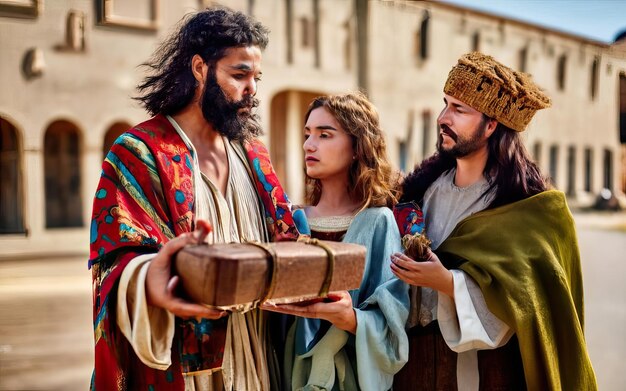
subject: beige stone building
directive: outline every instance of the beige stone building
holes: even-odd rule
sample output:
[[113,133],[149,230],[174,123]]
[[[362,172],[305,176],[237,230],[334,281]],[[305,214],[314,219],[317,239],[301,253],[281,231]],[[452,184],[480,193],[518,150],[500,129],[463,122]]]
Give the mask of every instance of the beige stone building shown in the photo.
[[[438,2],[420,1],[344,0],[224,0],[219,3],[252,14],[271,29],[270,44],[264,55],[263,76],[258,95],[262,103],[259,108],[276,168],[294,202],[303,198],[302,129],[303,112],[314,95],[364,88],[379,109],[388,139],[390,158],[396,167],[407,170],[433,151],[437,135],[435,120],[442,106],[442,89],[447,73],[460,55],[476,48],[531,74],[553,99],[553,108],[539,113],[526,134],[527,146],[560,190],[567,191],[572,203],[589,204],[602,188],[609,188],[623,198],[625,181],[622,144],[626,142],[626,41],[608,44],[517,21]],[[97,184],[103,155],[118,134],[147,116],[131,98],[144,70],[139,67],[183,16],[213,2],[201,0],[0,0],[0,227],[0,258],[88,252],[91,200]]]

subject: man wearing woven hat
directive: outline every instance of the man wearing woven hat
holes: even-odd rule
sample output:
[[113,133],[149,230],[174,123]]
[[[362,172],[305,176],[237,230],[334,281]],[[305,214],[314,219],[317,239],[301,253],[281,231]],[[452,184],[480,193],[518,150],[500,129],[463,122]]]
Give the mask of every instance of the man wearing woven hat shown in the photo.
[[489,56],[476,52],[461,57],[450,72],[444,88],[444,107],[438,118],[439,134],[436,153],[421,163],[404,181],[402,201],[415,203],[424,212],[426,236],[433,242],[424,259],[414,260],[400,253],[392,255],[392,270],[399,278],[412,285],[414,299],[407,328],[410,341],[409,363],[396,377],[393,390],[596,390],[596,380],[587,352],[583,332],[583,288],[579,254],[574,224],[563,193],[552,189],[528,154],[520,137],[536,111],[550,106],[550,100],[527,75],[510,69]]

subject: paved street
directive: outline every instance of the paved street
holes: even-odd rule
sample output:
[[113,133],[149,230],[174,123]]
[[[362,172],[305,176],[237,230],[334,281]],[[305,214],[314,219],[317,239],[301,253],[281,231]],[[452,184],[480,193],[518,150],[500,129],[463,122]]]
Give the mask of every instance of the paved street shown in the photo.
[[626,287],[624,280],[626,276],[626,229],[620,232],[581,228],[578,233],[581,244],[581,251],[585,290],[585,326],[587,342],[592,362],[597,375],[600,390],[614,391],[623,390],[626,383],[626,372],[624,364],[626,360]]
[[[91,316],[90,274],[84,258],[54,259],[39,260],[0,261],[0,390],[88,390],[93,358]],[[577,215],[585,281],[586,303],[586,332],[590,354],[599,380],[600,389],[605,391],[622,390],[626,380],[624,365],[626,361],[626,296],[626,285],[623,281],[626,276],[626,230],[607,230],[607,225],[626,227],[626,213],[619,216],[599,215]]]
[[88,390],[93,360],[93,341],[91,321],[91,290],[90,275],[84,258],[58,259],[54,258],[40,261],[29,260],[11,261],[0,261],[0,390]]

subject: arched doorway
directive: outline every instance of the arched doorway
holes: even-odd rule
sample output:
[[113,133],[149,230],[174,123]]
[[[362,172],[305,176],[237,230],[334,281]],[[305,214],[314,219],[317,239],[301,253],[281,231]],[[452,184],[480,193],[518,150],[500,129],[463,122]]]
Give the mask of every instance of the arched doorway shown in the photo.
[[81,136],[77,126],[68,121],[60,120],[50,124],[45,133],[44,144],[44,163],[46,219],[46,228],[79,227],[83,226],[81,187]]
[[14,125],[4,118],[0,117],[0,234],[4,234],[25,233],[23,214],[23,203],[21,146],[17,129]]
[[304,141],[304,116],[309,105],[314,98],[325,94],[309,91],[287,90],[277,94],[271,99],[270,114],[270,141],[269,145],[273,166],[290,199],[295,203],[304,203],[304,162],[302,145]]
[[118,121],[111,125],[105,134],[103,142],[103,148],[102,150],[103,154],[103,158],[105,157],[116,139],[122,134],[126,131],[132,127],[126,122],[122,121]]

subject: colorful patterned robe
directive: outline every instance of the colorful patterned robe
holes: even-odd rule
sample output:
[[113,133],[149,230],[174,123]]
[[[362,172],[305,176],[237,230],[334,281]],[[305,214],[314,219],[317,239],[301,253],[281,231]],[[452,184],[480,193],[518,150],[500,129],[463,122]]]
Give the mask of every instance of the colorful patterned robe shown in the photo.
[[[95,366],[90,388],[97,390],[128,389],[137,390],[184,389],[183,373],[219,368],[222,362],[226,332],[227,318],[216,320],[177,320],[172,355],[172,365],[165,371],[150,368],[141,362],[117,326],[116,317],[117,289],[120,276],[128,263],[138,255],[157,252],[162,245],[171,239],[194,228],[193,155],[167,119],[160,114],[151,119],[138,125],[117,139],[104,161],[100,180],[95,194],[91,224],[90,257],[89,266],[92,270],[94,310]],[[253,179],[264,208],[265,220],[272,240],[296,240],[299,234],[295,226],[290,204],[272,168],[268,152],[259,140],[250,140],[244,144]]]

